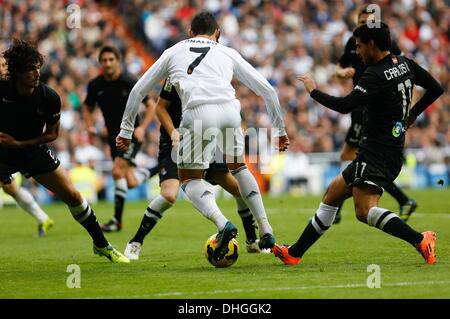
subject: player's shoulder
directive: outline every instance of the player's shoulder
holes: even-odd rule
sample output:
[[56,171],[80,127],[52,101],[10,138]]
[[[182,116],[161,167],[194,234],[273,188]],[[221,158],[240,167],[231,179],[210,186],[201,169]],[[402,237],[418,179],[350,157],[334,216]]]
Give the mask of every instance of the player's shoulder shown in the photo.
[[88,86],[90,89],[94,89],[99,87],[104,84],[105,81],[103,76],[101,73],[94,78],[89,81],[88,82]]
[[52,88],[48,85],[46,83],[40,82],[38,88],[39,89],[41,93],[43,98],[48,101],[50,101],[56,103],[60,103],[60,97],[58,93]]
[[126,72],[122,72],[120,76],[120,80],[127,83],[131,83],[135,84],[137,81],[138,80],[136,76],[135,75],[125,71]]

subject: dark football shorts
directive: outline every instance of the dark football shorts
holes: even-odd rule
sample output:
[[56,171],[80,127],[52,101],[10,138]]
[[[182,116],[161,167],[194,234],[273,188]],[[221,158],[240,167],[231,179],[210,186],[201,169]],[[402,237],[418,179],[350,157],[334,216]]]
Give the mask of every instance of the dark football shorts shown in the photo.
[[377,187],[381,193],[396,179],[400,172],[403,164],[403,153],[401,149],[377,148],[368,149],[361,146],[355,159],[346,167],[342,173],[345,181],[348,186],[356,186],[363,183]]
[[128,161],[131,165],[135,166],[135,160],[136,156],[140,149],[142,144],[137,140],[135,136],[133,136],[131,142],[127,151],[121,151],[117,150],[115,140],[110,140],[109,142],[111,153],[112,158],[115,159],[116,157],[120,157],[123,158]]
[[357,147],[358,147],[360,142],[362,138],[363,131],[362,126],[363,128],[363,113],[362,109],[357,109],[351,113],[351,124],[348,130],[345,140],[346,143],[352,146]]
[[[160,183],[165,180],[172,179],[178,179],[177,164],[172,160],[171,155],[171,151],[166,149],[163,151],[160,150],[158,157],[159,171],[159,175]],[[216,185],[216,184],[212,178],[214,173],[219,172],[225,173],[228,172],[228,166],[224,163],[218,163],[214,162],[210,164],[208,169],[204,171],[203,178],[211,184]],[[174,152],[174,156],[176,156],[176,152]]]
[[12,175],[17,172],[19,172],[27,178],[37,175],[54,171],[60,166],[60,162],[51,149],[49,149],[47,145],[39,145],[38,147],[34,147],[26,150],[16,151],[9,151],[4,155],[0,155],[0,181],[5,184],[10,184],[12,180]]

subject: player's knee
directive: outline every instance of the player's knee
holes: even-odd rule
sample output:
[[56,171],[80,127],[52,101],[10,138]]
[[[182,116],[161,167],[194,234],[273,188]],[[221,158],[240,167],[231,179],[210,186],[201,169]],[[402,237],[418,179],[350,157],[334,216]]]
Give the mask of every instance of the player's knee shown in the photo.
[[370,209],[370,207],[366,205],[359,205],[355,204],[355,215],[358,220],[364,223],[367,223],[367,216]]
[[165,193],[165,194],[163,193],[162,195],[165,199],[166,200],[172,204],[176,203],[177,197],[178,194],[172,193]]
[[124,177],[124,175],[121,169],[119,168],[114,167],[112,171],[112,175],[114,180],[117,180]]

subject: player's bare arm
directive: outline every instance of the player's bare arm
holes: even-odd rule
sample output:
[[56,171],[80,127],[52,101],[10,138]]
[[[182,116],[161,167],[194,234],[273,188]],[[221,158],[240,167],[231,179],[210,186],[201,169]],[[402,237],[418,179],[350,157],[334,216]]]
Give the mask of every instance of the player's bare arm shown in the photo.
[[92,116],[92,112],[90,107],[86,104],[84,103],[82,107],[82,113],[84,121],[85,126],[89,134],[95,135],[96,134],[96,130]]
[[60,122],[58,121],[52,125],[47,123],[46,128],[42,135],[38,137],[32,139],[20,141],[16,140],[15,138],[8,134],[0,131],[0,145],[5,148],[17,149],[29,147],[35,145],[45,144],[54,141],[58,136],[59,132]]
[[144,139],[146,130],[152,121],[154,117],[155,108],[155,104],[156,104],[153,100],[149,98],[144,103],[146,109],[144,118],[141,124],[135,129],[134,134],[138,141],[142,143]]
[[175,128],[172,120],[167,109],[170,104],[170,101],[160,97],[157,103],[156,108],[156,115],[162,126],[165,128],[172,140],[172,145],[173,147],[177,147],[180,137],[178,132]]

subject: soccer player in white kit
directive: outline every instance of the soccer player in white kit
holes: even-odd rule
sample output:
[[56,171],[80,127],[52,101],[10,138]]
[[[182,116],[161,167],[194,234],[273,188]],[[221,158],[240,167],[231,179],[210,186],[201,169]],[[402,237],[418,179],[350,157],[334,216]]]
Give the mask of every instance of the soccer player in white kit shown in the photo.
[[[218,245],[214,252],[213,259],[220,260],[225,255],[229,241],[237,235],[237,229],[221,212],[215,201],[212,185],[202,179],[204,169],[208,168],[217,147],[221,149],[229,169],[238,182],[241,195],[253,214],[259,226],[260,239],[259,244],[261,249],[273,248],[275,241],[272,228],[268,221],[257,182],[244,163],[244,138],[241,126],[240,105],[230,81],[234,76],[258,95],[263,97],[273,126],[273,137],[278,138],[278,149],[285,152],[289,144],[278,98],[276,92],[264,77],[242,58],[238,52],[217,42],[220,35],[220,30],[214,16],[208,12],[203,12],[196,15],[191,23],[190,39],[181,41],[165,51],[136,84],[130,93],[122,120],[120,133],[116,139],[118,149],[126,149],[130,143],[134,128],[134,122],[142,99],[155,85],[166,78],[170,78],[170,82],[175,88],[182,102],[181,140],[176,129],[168,130],[175,145],[179,142],[177,163],[179,177],[184,191],[195,207],[203,215],[215,223],[218,229]],[[167,127],[173,127],[169,114],[159,120]]]

